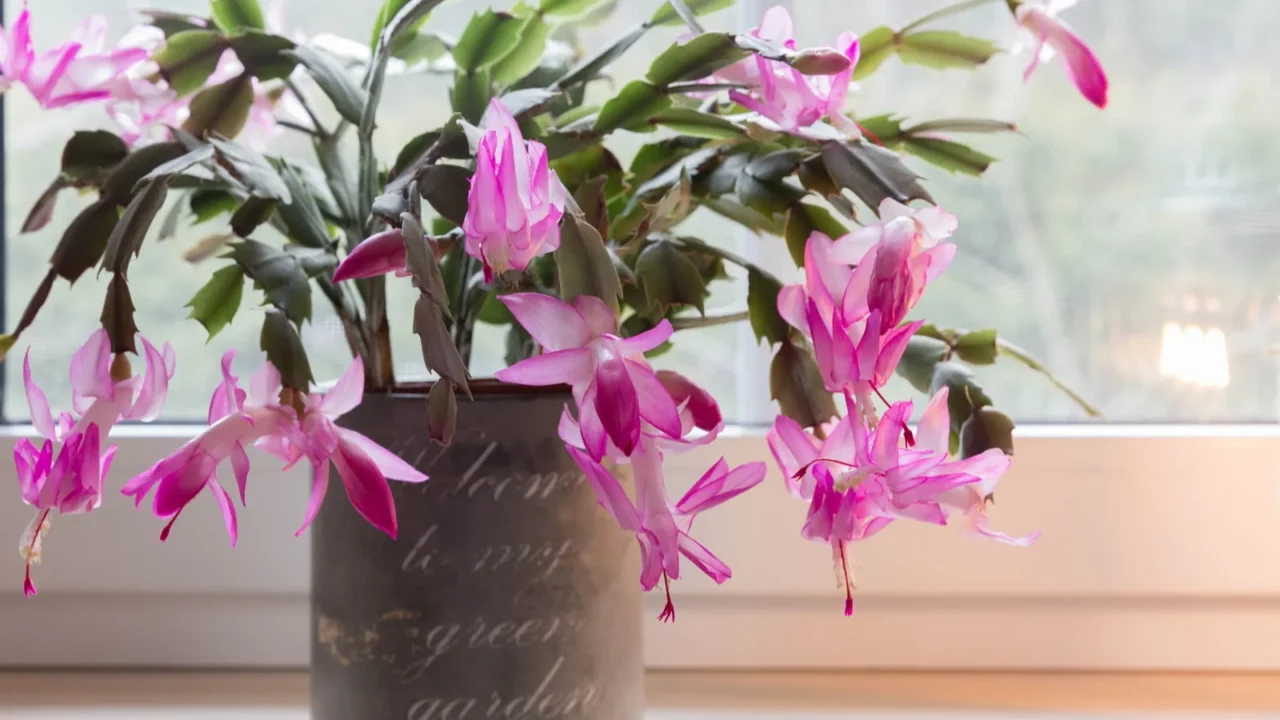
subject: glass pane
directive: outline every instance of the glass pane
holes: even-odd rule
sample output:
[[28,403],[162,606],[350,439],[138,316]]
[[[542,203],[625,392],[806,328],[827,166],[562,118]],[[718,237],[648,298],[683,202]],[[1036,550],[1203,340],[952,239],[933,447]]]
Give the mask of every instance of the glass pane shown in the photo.
[[[227,230],[225,216],[183,231],[161,244],[150,240],[130,272],[139,328],[153,342],[170,341],[177,349],[178,367],[163,417],[176,422],[202,417],[219,374],[219,357],[228,349],[239,349],[242,368],[253,368],[261,359],[257,339],[260,328],[259,293],[248,291],[234,322],[211,341],[183,306],[221,261],[214,258],[194,266],[182,258],[205,237]],[[42,111],[24,90],[6,95],[8,193],[6,198],[8,271],[5,285],[9,326],[14,325],[43,275],[50,252],[69,222],[92,199],[63,193],[51,224],[37,233],[19,235],[26,213],[56,173],[62,145],[77,128],[112,128],[100,105],[86,105],[55,111]],[[25,335],[16,353],[30,346],[35,379],[45,388],[54,409],[70,406],[67,363],[72,352],[97,325],[106,279],[89,272],[72,287],[60,280],[36,324]],[[443,122],[450,114],[447,102],[450,76],[418,74],[388,79],[376,142],[379,156],[388,163],[410,138]],[[734,325],[691,332],[660,364],[698,376],[722,399],[728,417],[746,417],[737,404],[738,342],[750,336]],[[363,39],[377,3],[340,0],[285,3],[287,31],[312,36],[325,32]],[[87,14],[106,14],[114,37],[124,33],[141,5],[120,0],[62,0],[35,8],[34,23],[38,47],[59,41]],[[314,318],[303,331],[317,379],[335,379],[350,361],[340,322],[319,293],[314,293]],[[389,311],[397,373],[403,380],[426,377],[416,337],[408,330],[415,291],[403,280],[390,282]],[[476,334],[472,373],[485,377],[504,365],[505,328],[480,325]],[[614,16],[581,40],[590,50],[651,15],[652,2],[624,2]],[[490,4],[469,0],[444,4],[431,18],[432,27],[457,36],[473,12]],[[706,214],[688,223],[690,230],[706,237],[724,235],[735,248],[742,243],[728,223]],[[272,142],[271,149],[311,163],[314,159],[305,137],[287,130]],[[724,284],[706,306],[710,314],[743,309],[743,291],[737,284]],[[675,32],[653,33],[631,52],[632,58],[649,58],[670,42]],[[7,418],[26,418],[26,404],[21,393],[9,392],[3,409]],[[616,147],[624,165],[648,137],[622,137]],[[642,75],[646,68],[641,62],[619,64],[618,84]],[[8,388],[21,388],[21,363],[6,364]],[[165,7],[200,12],[207,4],[198,0],[165,3]],[[613,90],[606,83],[592,88],[601,103]],[[8,1],[5,16],[15,17],[22,3]],[[260,231],[264,241],[279,242]],[[314,104],[327,111],[322,98]]]
[[[1000,54],[978,72],[936,71],[889,61],[850,100],[861,118],[891,111],[919,120],[947,117],[991,117],[1016,121],[1023,134],[959,138],[1000,159],[981,181],[950,175],[913,160],[941,204],[959,218],[958,253],[952,267],[926,293],[918,314],[943,327],[997,327],[1002,337],[1030,351],[1116,422],[1274,421],[1277,413],[1277,287],[1271,283],[1280,218],[1280,190],[1274,169],[1280,156],[1280,138],[1272,129],[1280,91],[1274,77],[1280,54],[1270,32],[1280,21],[1280,4],[1266,0],[1233,0],[1211,3],[1130,0],[1080,2],[1062,15],[1093,48],[1111,77],[1110,105],[1101,113],[1078,96],[1058,61],[1042,66],[1026,86],[1020,75],[1028,54]],[[800,44],[833,42],[835,28],[900,27],[945,3],[936,0],[864,0],[825,4],[825,13],[796,12]],[[1085,417],[1067,398],[1029,371],[1003,360],[998,367],[979,369],[990,395],[1020,421],[1073,421]],[[1010,45],[1013,36],[1005,3],[996,2],[937,24]]]
[[[944,327],[997,326],[1005,339],[1035,354],[1115,421],[1248,421],[1274,419],[1277,400],[1274,355],[1277,291],[1259,283],[1280,218],[1280,198],[1270,169],[1280,155],[1280,140],[1269,130],[1280,91],[1271,77],[1280,55],[1266,31],[1280,21],[1280,5],[1264,0],[1172,4],[1157,0],[1131,0],[1125,3],[1085,2],[1067,11],[1066,17],[1094,47],[1112,78],[1111,106],[1101,114],[1077,96],[1057,64],[1045,65],[1027,86],[1020,77],[1025,55],[1000,54],[979,72],[940,72],[889,61],[851,96],[850,106],[861,118],[893,110],[914,119],[974,116],[1014,119],[1024,134],[973,138],[973,145],[1001,159],[982,180],[952,176],[912,160],[944,207],[960,218],[957,261],[926,295],[919,314]],[[202,238],[226,228],[222,218],[149,245],[131,270],[140,329],[151,339],[171,341],[178,349],[178,373],[165,414],[171,420],[201,417],[226,348],[240,348],[247,368],[257,362],[258,296],[249,292],[234,323],[210,343],[183,306],[209,273],[184,261],[183,253]],[[32,235],[17,235],[25,213],[56,171],[60,147],[76,128],[108,125],[99,105],[43,112],[20,90],[7,94],[7,307],[10,326],[20,315],[62,230],[87,200],[64,193],[50,227]],[[766,423],[774,413],[767,396],[768,357],[743,326],[683,331],[675,349],[656,363],[683,370],[715,392],[731,420]],[[104,283],[90,272],[70,289],[60,280],[43,314],[16,351],[31,343],[34,371],[56,407],[67,408],[66,360],[96,324]],[[941,4],[939,0],[791,1],[800,45],[831,43],[838,28],[899,27]],[[390,79],[380,120],[379,155],[388,162],[407,139],[446,118],[447,76],[416,75]],[[980,372],[992,395],[1020,421],[1069,421],[1084,417],[1070,401],[1030,371],[1006,361]],[[286,5],[287,30],[310,35],[326,32],[363,38],[375,1],[297,0]],[[132,0],[61,0],[36,6],[36,42],[48,46],[89,12],[105,13],[118,36],[132,20]],[[784,274],[791,264],[780,239],[749,236],[705,211],[683,229],[757,259]],[[332,378],[350,362],[338,323],[318,293],[313,322],[304,331],[318,378]],[[397,371],[406,379],[423,374],[415,339],[408,331],[411,295],[407,283],[392,283],[391,308]],[[1014,33],[1003,3],[993,2],[942,24],[1009,45]],[[591,90],[600,99],[644,71],[643,61],[671,41],[679,30],[651,33],[616,66],[614,84],[598,83]],[[583,46],[597,48],[649,16],[653,1],[621,0],[613,18],[582,35]],[[480,327],[473,372],[483,376],[500,367],[505,341],[501,328]],[[482,1],[447,2],[432,16],[433,27],[456,34]],[[745,282],[724,283],[708,304],[708,314],[733,313],[745,307]],[[310,161],[306,140],[286,131],[272,147]],[[623,134],[615,145],[624,164],[647,137]],[[22,395],[9,392],[3,410],[7,417],[25,417]],[[733,10],[710,18],[711,27],[739,27],[741,17]],[[5,368],[10,389],[20,382],[20,362]],[[186,0],[169,4],[198,12],[206,3]],[[905,384],[890,389],[896,398],[910,393]],[[13,17],[21,3],[8,1],[7,16]]]

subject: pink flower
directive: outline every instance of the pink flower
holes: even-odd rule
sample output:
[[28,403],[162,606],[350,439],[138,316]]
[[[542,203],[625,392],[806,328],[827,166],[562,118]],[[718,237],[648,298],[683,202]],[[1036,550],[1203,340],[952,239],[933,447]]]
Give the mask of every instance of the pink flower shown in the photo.
[[[341,282],[345,280],[373,277],[393,272],[397,277],[405,277],[409,275],[407,267],[407,253],[400,229],[394,228],[369,236],[354,248],[343,260],[334,271],[333,282]],[[443,259],[445,252],[434,241],[427,241],[437,260]]]
[[153,511],[156,516],[168,520],[161,534],[161,539],[166,540],[181,511],[204,489],[209,488],[219,506],[233,548],[238,538],[237,519],[232,499],[217,478],[217,467],[225,460],[230,460],[242,503],[245,499],[250,462],[245,447],[262,439],[289,432],[296,423],[294,409],[279,404],[279,372],[267,362],[251,380],[248,394],[240,388],[231,368],[236,352],[232,350],[224,354],[222,360],[223,382],[213,391],[208,414],[209,427],[177,450],[128,482],[121,493],[133,497],[137,506],[154,488]]
[[1051,59],[1055,52],[1061,55],[1069,77],[1083,96],[1097,107],[1105,108],[1107,104],[1108,80],[1100,62],[1085,42],[1075,35],[1068,25],[1055,16],[1059,10],[1074,4],[1074,0],[1057,0],[1046,4],[1024,1],[1016,3],[1015,16],[1017,24],[1029,38],[1029,43],[1032,49],[1032,57],[1024,72],[1024,80],[1028,80],[1040,64]]
[[[102,447],[112,428],[120,419],[152,420],[159,414],[174,367],[172,351],[167,342],[160,351],[139,334],[136,342],[142,346],[146,364],[146,374],[115,379],[128,370],[127,362],[111,353],[107,331],[99,329],[72,356],[70,375],[74,406],[80,418],[64,412],[55,420],[45,395],[32,378],[29,354],[24,358],[23,377],[32,423],[45,440],[39,449],[27,438],[18,439],[13,453],[22,500],[37,510],[20,541],[20,550],[26,562],[25,594],[33,595],[37,592],[29,574],[31,565],[40,563],[43,534],[49,529],[48,515],[55,509],[63,515],[86,513],[100,506],[103,496],[103,483],[116,450],[115,446]],[[55,456],[54,443],[61,443]]]
[[802,531],[802,537],[831,544],[838,578],[846,592],[845,614],[852,614],[854,581],[848,565],[847,543],[868,538],[901,517],[943,526],[947,518],[939,498],[949,490],[980,481],[979,477],[965,472],[966,468],[944,463],[945,451],[940,455],[932,450],[900,447],[912,406],[910,402],[892,405],[873,430],[855,415],[842,418],[825,441],[820,442],[789,419],[780,415],[769,435],[769,444],[780,467],[793,479],[788,483],[802,495],[810,495],[810,510]]
[[111,86],[133,67],[146,60],[149,53],[145,48],[122,44],[108,49],[106,41],[106,19],[100,15],[90,16],[75,29],[67,42],[43,53],[35,52],[30,31],[30,9],[25,5],[7,34],[3,34],[3,88],[19,82],[26,85],[41,106],[49,109],[111,97]]
[[623,455],[631,456],[640,442],[643,420],[669,437],[681,438],[685,431],[681,411],[642,354],[666,342],[674,330],[666,319],[650,330],[626,339],[616,336],[616,317],[599,297],[579,296],[572,305],[539,293],[521,293],[499,296],[520,323],[543,348],[543,354],[522,361],[495,374],[498,379],[517,384],[535,386],[566,384],[571,386],[580,412],[578,418],[585,446],[593,459],[604,458],[610,439]]
[[[831,260],[832,241],[819,233],[813,233],[806,247],[806,282],[802,285],[784,287],[777,299],[779,314],[812,342],[815,359],[827,390],[852,397],[865,423],[874,424],[875,414],[871,394],[888,382],[911,337],[922,324],[918,322],[895,327],[884,322],[880,309],[866,313],[865,283],[854,283],[855,270]],[[845,307],[854,311],[846,314]]]
[[[158,68],[154,62],[139,62],[108,86],[111,100],[107,105],[108,116],[116,124],[122,138],[131,146],[138,143],[169,139],[169,128],[180,126],[188,119],[194,92],[180,98],[158,74]],[[237,137],[239,142],[262,150],[283,131],[277,116],[305,127],[311,127],[312,123],[297,97],[286,87],[251,78],[254,97],[245,127]],[[164,44],[164,36],[155,27],[145,25],[133,28],[119,44],[143,47],[148,56]],[[206,82],[205,87],[211,87],[238,77],[244,69],[234,52],[223,52],[214,71]]]
[[95,15],[86,19],[73,33],[71,42],[79,45],[79,50],[49,90],[52,104],[46,107],[111,97],[115,88],[126,79],[133,69],[144,64],[151,54],[163,45],[164,35],[157,27],[139,26],[130,31],[112,48],[107,43],[108,30],[105,16]]
[[466,251],[483,263],[487,280],[510,269],[524,270],[534,257],[555,250],[559,244],[559,224],[565,208],[565,191],[553,171],[549,169],[547,151],[541,143],[524,140],[517,123],[501,101],[493,99],[484,119],[484,133],[476,153],[476,169],[468,195],[468,209],[463,225],[466,238]]
[[892,199],[884,199],[879,208],[880,222],[854,231],[837,241],[828,254],[828,262],[858,266],[851,274],[847,290],[841,298],[846,317],[860,317],[874,310],[880,310],[883,328],[896,328],[920,300],[927,284],[937,278],[949,265],[955,253],[955,244],[940,242],[956,231],[956,218],[935,206],[915,210]]
[[[786,131],[807,127],[824,118],[830,119],[834,125],[850,136],[861,136],[857,125],[842,112],[854,69],[859,58],[859,45],[856,35],[846,31],[838,37],[835,48],[824,48],[827,52],[808,50],[809,54],[837,60],[831,65],[842,68],[832,74],[804,74],[783,62],[767,60],[757,56],[716,73],[724,81],[756,85],[753,94],[735,90],[730,92],[731,100],[769,119]],[[786,49],[795,50],[791,17],[784,7],[776,6],[766,11],[759,28],[752,31],[755,36]]]
[[780,316],[810,339],[827,390],[846,393],[853,397],[865,422],[876,422],[870,395],[888,381],[920,322],[902,324],[921,297],[926,286],[948,266],[956,248],[951,243],[939,243],[955,230],[955,218],[935,207],[915,211],[890,199],[880,204],[881,222],[860,229],[834,242],[820,233],[813,233],[806,246],[804,284],[784,287],[777,300]]
[[355,431],[337,426],[334,421],[362,403],[364,386],[364,369],[362,360],[358,355],[350,368],[326,394],[311,393],[307,398],[302,416],[300,437],[294,442],[313,464],[312,490],[301,534],[313,521],[321,506],[327,489],[330,463],[335,467],[352,506],[371,524],[395,539],[397,532],[397,522],[394,504],[387,478],[419,484],[429,478],[371,439]]
[[655,588],[660,578],[664,581],[667,598],[660,620],[674,620],[675,612],[670,593],[670,580],[680,577],[680,559],[682,555],[719,584],[731,577],[731,569],[706,548],[691,537],[692,524],[698,514],[738,496],[761,482],[767,472],[763,462],[748,463],[731,470],[723,458],[710,468],[679,501],[673,504],[668,498],[662,468],[662,454],[655,444],[646,440],[632,457],[637,499],[632,502],[622,485],[609,470],[585,453],[571,446],[568,450],[595,490],[599,504],[613,516],[622,528],[636,534],[642,553],[641,586],[646,591]]
[[408,276],[406,250],[400,229],[393,228],[368,237],[354,248],[334,270],[333,279],[335,283],[351,279],[374,277],[388,273],[394,273],[398,277]]

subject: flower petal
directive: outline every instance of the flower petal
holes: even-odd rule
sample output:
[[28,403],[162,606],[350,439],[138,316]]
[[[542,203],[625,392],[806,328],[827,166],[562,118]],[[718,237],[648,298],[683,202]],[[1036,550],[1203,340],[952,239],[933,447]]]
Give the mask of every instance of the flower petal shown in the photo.
[[[247,485],[248,477],[250,470],[250,462],[242,443],[236,441],[233,446],[230,455],[230,462],[232,466],[242,504],[246,505]],[[218,485],[216,479],[211,485]]]
[[216,463],[207,453],[201,451],[193,454],[183,463],[171,473],[161,478],[158,483],[153,505],[154,514],[162,519],[174,516],[196,497],[208,482],[214,478]]
[[607,355],[597,361],[594,384],[596,388],[595,409],[607,434],[624,454],[631,455],[639,441],[641,429],[639,403],[636,390],[623,360],[617,356]]
[[579,426],[585,448],[591,457],[598,460],[604,457],[608,449],[608,437],[596,408],[596,387],[594,379],[584,393],[582,398],[579,402]]
[[306,531],[313,522],[323,504],[328,485],[330,462],[327,458],[318,463],[313,465],[312,486],[303,523],[294,536],[299,536]]
[[567,450],[587,478],[595,492],[598,504],[607,511],[623,529],[638,532],[641,528],[641,520],[634,505],[621,484],[614,475],[584,452],[570,446]]
[[638,397],[639,416],[668,436],[677,439],[683,437],[683,429],[680,413],[674,401],[664,385],[651,369],[631,360],[625,360],[628,375]]
[[653,534],[662,556],[663,568],[672,579],[679,579],[678,535],[680,531],[670,509],[662,466],[662,456],[659,450],[649,442],[640,444],[631,458],[636,496],[636,505],[643,527]]
[[881,387],[889,381],[907,348],[910,340],[924,323],[922,320],[897,327],[884,338],[875,361],[874,381],[875,387]]
[[242,406],[241,392],[238,386],[238,379],[232,372],[232,366],[237,351],[233,349],[225,352],[221,360],[221,366],[223,381],[215,390],[211,398],[207,419],[208,424],[212,425],[222,418],[234,412],[238,412]]
[[372,525],[394,539],[397,533],[397,523],[394,501],[386,479],[372,459],[355,443],[340,436],[337,450],[331,458],[353,507]]
[[805,315],[807,304],[807,299],[803,285],[796,284],[785,286],[779,291],[777,298],[777,309],[781,317],[791,326],[806,333],[808,329]]
[[574,308],[584,321],[590,333],[595,336],[617,333],[617,319],[612,311],[600,298],[590,295],[580,295],[573,301]]
[[332,281],[336,283],[352,279],[374,277],[389,273],[402,271],[406,268],[407,252],[401,232],[397,227],[370,236],[355,247],[334,270]]
[[548,351],[557,351],[585,346],[592,336],[588,324],[573,306],[558,299],[539,293],[513,293],[499,296],[500,300],[509,308],[517,320],[534,339]]
[[[679,373],[667,370],[662,370],[655,373],[658,379],[680,409],[682,421],[689,420],[693,427],[708,433],[717,433],[723,428],[724,422],[719,406],[711,394]],[[688,432],[690,428],[686,427],[684,431]]]
[[20,438],[15,442],[14,451],[15,474],[18,480],[20,495],[26,504],[38,507],[41,488],[48,476],[52,459],[52,441],[46,439],[39,451],[28,438]]
[[60,478],[57,504],[61,514],[75,514],[87,512],[100,506],[102,491],[100,429],[95,423],[88,423],[81,435],[81,441],[70,454],[69,471]]
[[588,348],[578,347],[564,350],[550,352],[523,360],[494,374],[496,378],[504,382],[532,386],[545,386],[563,384],[577,386],[588,381],[591,377],[592,353]]
[[114,400],[115,386],[110,377],[110,368],[112,357],[109,337],[105,329],[99,328],[73,353],[70,369],[70,380],[73,390],[80,395],[85,397],[108,400]]
[[282,387],[281,375],[278,369],[269,361],[264,361],[261,367],[251,376],[248,395],[249,402],[261,407],[271,407],[279,404],[279,397]]
[[355,431],[339,427],[337,431],[340,441],[348,443],[357,447],[369,457],[377,468],[386,478],[409,483],[420,483],[428,480],[428,476],[415,468],[407,462],[389,450],[367,437]]
[[331,419],[336,419],[349,412],[362,403],[365,382],[364,365],[361,357],[357,354],[350,367],[324,396],[320,404],[320,410]]
[[793,494],[806,499],[811,496],[813,489],[811,484],[806,488],[806,480],[810,479],[812,473],[807,471],[804,478],[794,478],[795,474],[818,458],[818,440],[807,432],[793,419],[784,415],[779,415],[766,435],[768,444],[783,475],[788,490]]
[[663,556],[658,546],[656,537],[648,531],[642,530],[636,534],[639,543],[641,552],[641,575],[640,580],[642,589],[647,592],[655,587],[662,576],[663,568]]
[[932,398],[920,418],[915,433],[915,448],[945,454],[949,453],[950,422],[948,405],[949,387],[943,386]]
[[37,384],[33,381],[30,363],[30,350],[28,349],[24,357],[23,372],[23,381],[30,412],[32,424],[40,435],[51,440],[56,438],[56,432],[49,404],[46,396]]
[[652,350],[660,346],[670,338],[674,331],[669,321],[665,318],[652,328],[621,341],[627,352],[639,354]]
[[1017,537],[993,530],[989,526],[989,522],[982,505],[966,515],[972,533],[1016,547],[1028,547],[1034,544],[1041,536],[1041,532],[1037,531],[1022,537]]
[[681,513],[688,515],[696,514],[717,506],[740,495],[763,481],[767,472],[767,468],[764,462],[751,462],[730,470],[722,457],[718,462],[702,476],[677,504],[677,510]]
[[217,480],[213,479],[208,485],[221,511],[226,529],[231,541],[231,547],[235,548],[238,538],[238,525],[236,513],[232,499],[225,489]]
[[992,448],[972,457],[947,463],[943,467],[948,472],[965,473],[978,478],[978,482],[972,486],[979,497],[984,498],[992,494],[999,480],[1009,468],[1011,463],[1011,458],[998,448]]
[[730,568],[705,547],[685,533],[680,533],[678,543],[679,551],[704,573],[710,577],[718,584],[722,584],[732,576]]
[[136,338],[141,342],[146,364],[145,374],[140,385],[134,404],[125,415],[126,418],[148,422],[155,420],[159,415],[167,396],[169,377],[169,371],[163,354],[139,333]]
[[[1088,46],[1063,22],[1044,9],[1025,2],[1017,8],[1016,15],[1019,24],[1029,30],[1061,55],[1070,78],[1084,97],[1099,108],[1105,108],[1107,104],[1108,80],[1099,60]],[[1038,62],[1040,55],[1038,51],[1033,57],[1033,63]]]

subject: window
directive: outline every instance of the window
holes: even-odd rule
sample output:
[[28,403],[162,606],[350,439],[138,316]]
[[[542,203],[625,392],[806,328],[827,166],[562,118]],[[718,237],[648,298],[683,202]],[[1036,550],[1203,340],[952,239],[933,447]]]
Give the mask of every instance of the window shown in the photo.
[[[258,351],[260,293],[247,290],[236,320],[209,343],[199,324],[187,318],[186,302],[222,261],[212,256],[194,267],[183,255],[204,240],[227,231],[227,215],[191,227],[188,212],[181,231],[172,239],[154,243],[154,232],[130,275],[140,279],[133,291],[140,331],[155,342],[168,341],[177,349],[178,367],[162,419],[184,421],[202,417],[220,373],[218,360],[227,349],[237,348],[245,367],[254,367],[262,356]],[[71,219],[89,201],[64,192],[52,222],[41,231],[27,235],[18,234],[27,212],[57,171],[61,146],[76,128],[111,126],[101,107],[93,104],[52,112],[42,110],[23,92],[6,97],[8,194],[6,201],[8,233],[6,291],[11,325],[18,318],[40,280],[50,252]],[[25,334],[19,353],[30,344],[35,378],[46,389],[53,408],[69,407],[71,393],[65,378],[65,361],[97,324],[106,278],[97,279],[91,271],[70,288],[60,280],[35,326]],[[447,120],[449,75],[421,73],[389,78],[379,118],[378,153],[385,163],[391,160],[408,139]],[[664,363],[687,369],[723,399],[728,417],[763,421],[765,412],[744,413],[734,406],[749,393],[738,390],[738,348],[752,339],[736,326],[722,326],[691,332]],[[324,32],[360,37],[350,29],[366,25],[376,3],[327,0],[306,6],[298,0],[284,3],[287,32],[313,36]],[[321,295],[315,293],[313,320],[303,330],[316,378],[321,382],[336,378],[351,362],[340,324]],[[54,42],[89,13],[106,13],[114,33],[120,34],[135,20],[133,3],[68,0],[37,9],[36,41]],[[426,377],[417,340],[409,331],[414,293],[406,281],[389,282],[389,309],[397,374],[402,380]],[[504,366],[506,327],[480,325],[477,329],[472,374],[485,377]],[[651,2],[623,2],[613,17],[582,41],[591,48],[598,39],[610,38],[652,13]],[[456,37],[475,10],[492,3],[470,0],[445,4],[432,14],[432,27]],[[745,283],[722,288],[708,303],[708,313],[731,312],[744,308]],[[286,129],[273,143],[273,149],[314,162],[308,139]],[[637,57],[651,56],[670,42],[672,33],[655,33],[630,52]],[[713,235],[727,224],[705,212],[689,226],[698,234]],[[27,411],[23,395],[9,393],[3,408],[6,417],[24,419]],[[630,137],[618,144],[625,163],[647,138]],[[20,387],[22,367],[20,361],[6,365],[8,387]],[[617,84],[643,73],[644,67],[623,64]],[[172,5],[199,13],[206,3],[193,0]],[[593,90],[606,100],[612,87],[599,85]],[[315,106],[328,110],[317,90]],[[175,192],[168,203],[186,202]],[[747,242],[728,233],[731,244]],[[12,16],[20,4],[9,2]]]
[[[889,61],[849,98],[861,118],[893,110],[911,118],[992,117],[1016,120],[1026,134],[972,137],[972,145],[1000,159],[980,181],[909,160],[960,224],[955,265],[927,293],[919,313],[942,327],[990,327],[1033,354],[1118,424],[1273,422],[1280,403],[1280,286],[1271,281],[1280,233],[1280,137],[1274,131],[1280,46],[1270,42],[1280,11],[1274,0],[1185,3],[1095,0],[1072,7],[1066,17],[1096,50],[1112,78],[1111,106],[1102,114],[1076,96],[1055,63],[1041,68],[1029,86],[1021,82],[1024,55],[1000,54],[978,72],[936,71]],[[663,666],[732,664],[983,667],[1280,667],[1274,643],[1237,652],[1237,640],[1278,621],[1265,605],[1229,601],[1280,594],[1274,472],[1276,441],[1269,429],[1028,425],[1080,422],[1084,413],[1040,376],[1006,360],[978,373],[991,394],[1024,428],[1014,469],[993,518],[1012,532],[1046,531],[1033,551],[1009,550],[926,528],[896,529],[858,549],[868,623],[837,617],[825,550],[795,537],[805,508],[783,499],[775,478],[703,528],[708,545],[722,545],[736,576],[724,589],[683,582],[678,592],[696,596],[685,631],[650,636],[651,662]],[[290,536],[305,482],[292,476],[257,496],[240,551],[228,552],[211,509],[163,547],[116,502],[76,528],[65,522],[56,541],[87,548],[74,564],[45,567],[42,590],[120,594],[80,615],[60,605],[20,606],[32,639],[8,647],[37,647],[34,632],[77,617],[65,638],[95,637],[98,627],[113,628],[113,646],[89,653],[72,642],[39,648],[33,662],[299,664],[305,658],[306,546]],[[217,219],[147,248],[133,268],[139,327],[151,338],[173,342],[179,362],[165,417],[176,422],[203,416],[222,352],[233,346],[254,361],[259,326],[251,292],[232,325],[210,343],[182,306],[208,274],[181,259],[185,250],[225,225]],[[28,208],[56,171],[59,150],[74,128],[107,123],[99,107],[41,113],[22,92],[6,96],[6,304],[10,325],[19,316],[59,235],[84,200],[65,193],[47,230],[17,235]],[[768,354],[743,325],[691,330],[659,364],[683,369],[714,392],[729,419],[755,426],[712,448],[736,463],[769,457],[758,432],[776,413],[767,395]],[[55,408],[69,407],[65,360],[96,324],[103,286],[89,273],[70,290],[61,280],[30,334],[34,370]],[[792,8],[800,45],[830,43],[840,28],[902,27],[944,0],[780,0]],[[379,156],[390,159],[406,139],[445,119],[446,75],[393,77],[383,100]],[[362,36],[375,0],[289,0],[289,29]],[[754,237],[702,210],[684,228],[783,272],[793,266],[781,239]],[[56,39],[88,12],[104,12],[117,33],[130,24],[134,0],[60,0],[39,5],[38,40]],[[350,362],[339,328],[319,297],[305,335],[318,379],[334,378]],[[408,378],[423,371],[409,326],[408,284],[391,283],[397,371]],[[124,438],[115,473],[140,472],[186,431],[148,429],[143,438]],[[1012,27],[1002,1],[953,18],[946,26],[1009,43]],[[619,0],[615,15],[580,38],[586,47],[600,46],[650,14],[655,0]],[[473,373],[485,376],[501,366],[504,339],[499,328],[480,327]],[[165,634],[139,624],[140,606],[190,642],[185,655],[136,640]],[[430,22],[455,35],[482,0],[442,4]],[[707,304],[707,314],[734,314],[745,307],[745,283],[724,284]],[[190,630],[185,614],[166,605],[198,600],[212,630]],[[1231,477],[1237,483],[1205,512],[1205,477]],[[649,57],[679,31],[648,35],[630,56]],[[21,526],[21,509],[0,501],[0,529]],[[4,399],[5,418],[27,417],[21,392]],[[730,11],[707,19],[710,27],[742,27],[743,18]],[[307,142],[286,132],[279,142],[309,158]],[[21,363],[5,364],[7,388],[21,387]],[[613,87],[644,72],[623,60]],[[647,138],[627,135],[618,148],[633,153]],[[794,643],[796,637],[824,638],[818,652]],[[913,395],[903,381],[885,392],[895,399]],[[929,643],[901,643],[912,632],[930,635]],[[204,0],[184,0],[182,7],[198,12]]]

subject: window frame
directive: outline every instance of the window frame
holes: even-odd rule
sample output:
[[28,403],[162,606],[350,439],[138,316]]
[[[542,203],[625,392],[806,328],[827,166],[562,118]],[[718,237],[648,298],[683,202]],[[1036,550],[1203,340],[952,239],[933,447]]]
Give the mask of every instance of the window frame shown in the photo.
[[[1023,550],[960,536],[955,528],[897,527],[853,550],[862,583],[854,618],[843,618],[826,548],[797,538],[805,503],[786,496],[759,427],[731,429],[712,447],[672,459],[673,475],[687,476],[722,453],[733,463],[764,459],[771,466],[767,483],[711,515],[700,525],[700,537],[732,566],[738,576],[723,587],[691,577],[672,588],[681,615],[675,627],[656,622],[658,597],[648,597],[645,621],[647,665],[652,668],[1163,669],[1280,670],[1280,523],[1274,522],[1280,429],[1269,425],[1090,425],[1031,425],[1018,429],[1018,454],[993,508],[993,524],[1012,533],[1044,530],[1038,546]],[[158,523],[118,495],[119,478],[133,476],[192,436],[196,426],[118,427],[111,438],[119,447],[105,506],[86,516],[58,519],[47,546],[49,562],[38,569],[39,599],[24,598],[19,589],[22,564],[14,552],[0,555],[0,642],[0,667],[306,667],[309,653],[309,544],[292,536],[305,504],[305,471],[282,472],[257,461],[251,507],[241,515],[242,547],[232,551],[212,502],[197,502],[168,543],[157,543]],[[17,537],[30,511],[11,495],[0,507],[0,525]],[[18,438],[35,436],[31,427],[17,424],[0,427],[0,455],[7,455]],[[743,0],[744,17],[753,20],[777,0]],[[12,464],[0,462],[0,488],[16,485]],[[742,352],[739,362],[760,372],[762,355]],[[0,97],[0,138],[5,136],[4,100]],[[6,248],[0,246],[0,279],[5,271]],[[0,317],[6,317],[6,296],[0,292]],[[0,195],[8,181],[0,165]]]

